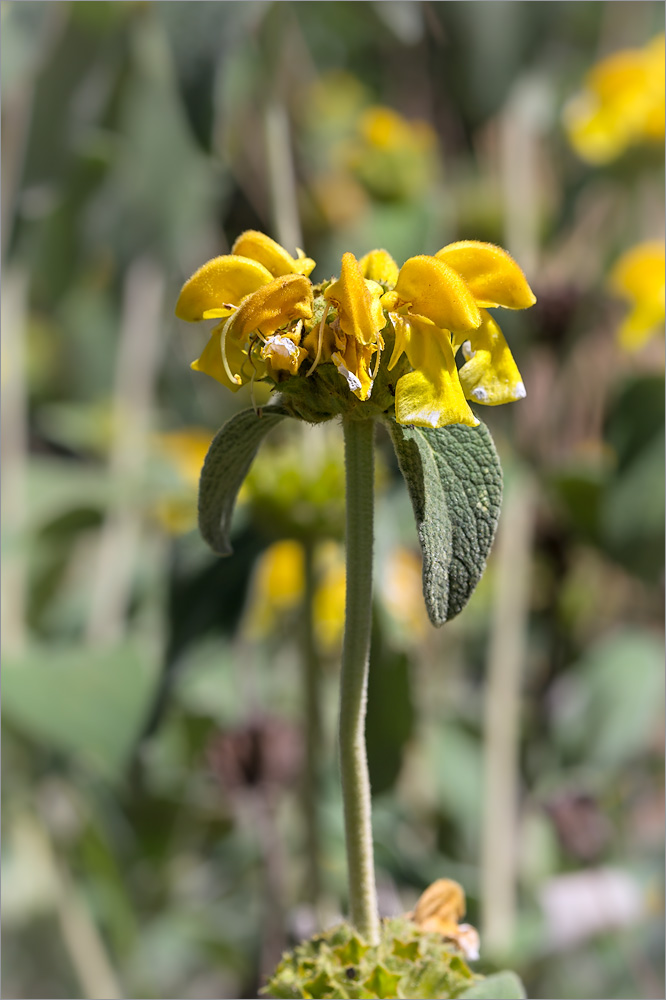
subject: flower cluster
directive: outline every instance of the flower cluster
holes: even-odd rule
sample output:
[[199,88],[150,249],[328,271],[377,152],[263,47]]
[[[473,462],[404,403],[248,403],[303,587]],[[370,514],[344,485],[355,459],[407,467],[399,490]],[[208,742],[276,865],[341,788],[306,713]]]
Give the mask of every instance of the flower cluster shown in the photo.
[[[400,424],[435,427],[456,423],[477,425],[467,400],[492,406],[519,399],[526,395],[523,383],[504,336],[488,308],[524,309],[536,300],[519,266],[503,249],[473,240],[449,244],[433,256],[421,255],[408,259],[400,269],[386,250],[373,250],[358,261],[352,253],[343,254],[339,279],[313,286],[309,278],[315,263],[300,252],[296,259],[262,233],[249,231],[239,236],[230,253],[205,263],[183,286],[175,312],[184,320],[219,319],[202,354],[192,365],[232,389],[257,378],[281,383],[290,378],[316,378],[319,366],[333,366],[344,380],[351,403],[369,401],[380,368],[397,373],[390,404]],[[458,351],[463,364],[456,365]]]
[[643,48],[618,51],[604,59],[591,69],[586,78],[584,89],[567,104],[564,113],[564,121],[571,144],[583,159],[595,165],[610,162],[634,144],[645,141],[663,144],[665,128],[664,78],[665,56],[664,35],[659,35]]

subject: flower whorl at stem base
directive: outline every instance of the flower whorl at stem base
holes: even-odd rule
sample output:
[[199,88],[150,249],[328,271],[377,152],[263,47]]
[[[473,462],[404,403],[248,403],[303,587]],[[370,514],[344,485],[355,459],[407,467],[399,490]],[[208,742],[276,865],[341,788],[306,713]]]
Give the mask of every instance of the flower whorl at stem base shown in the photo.
[[[536,300],[518,264],[502,249],[486,242],[466,241],[450,244],[434,255],[412,256],[400,269],[386,250],[373,250],[359,260],[351,253],[343,254],[340,277],[314,286],[308,277],[316,264],[299,250],[296,259],[266,235],[250,230],[239,237],[229,254],[206,262],[183,286],[176,309],[177,316],[188,321],[219,319],[202,354],[192,365],[233,390],[250,381],[268,380],[278,384],[297,415],[314,422],[350,412],[361,418],[394,411],[397,423],[435,428],[457,423],[475,426],[478,422],[467,401],[495,405],[523,398],[526,391],[508,346],[488,308],[524,309]],[[455,360],[459,351],[464,361],[459,368]]]

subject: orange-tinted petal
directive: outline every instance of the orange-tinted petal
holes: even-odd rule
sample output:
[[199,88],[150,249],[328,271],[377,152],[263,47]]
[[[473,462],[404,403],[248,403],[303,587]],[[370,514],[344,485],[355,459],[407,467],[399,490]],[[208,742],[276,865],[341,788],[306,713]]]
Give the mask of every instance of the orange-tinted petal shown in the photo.
[[293,274],[274,279],[243,301],[232,321],[230,332],[230,336],[241,342],[254,331],[258,331],[265,337],[271,336],[278,329],[288,323],[300,319],[310,319],[312,315],[313,292],[311,282],[304,276]]

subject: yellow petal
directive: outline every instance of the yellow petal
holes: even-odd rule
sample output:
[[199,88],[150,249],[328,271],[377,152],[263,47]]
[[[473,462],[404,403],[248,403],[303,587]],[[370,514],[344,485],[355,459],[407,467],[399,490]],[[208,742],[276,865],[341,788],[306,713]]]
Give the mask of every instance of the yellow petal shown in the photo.
[[199,321],[207,316],[218,315],[215,310],[224,310],[228,306],[237,306],[244,298],[272,280],[274,276],[258,261],[238,256],[227,255],[214,258],[203,265],[183,286],[175,310],[177,317],[187,321]]
[[379,333],[387,323],[379,300],[383,291],[380,285],[375,285],[373,289],[366,281],[358,261],[352,253],[345,253],[342,258],[340,278],[325,289],[325,298],[337,308],[341,331],[366,346],[376,344],[380,338]]
[[237,381],[232,381],[227,374],[222,360],[221,339],[224,323],[220,323],[212,332],[209,340],[200,357],[191,364],[192,369],[209,375],[226,387],[235,391],[244,383],[250,380],[251,374],[244,371],[244,367],[248,362],[247,354],[238,343],[227,336],[225,347],[227,360],[231,373],[236,377]]
[[279,244],[259,231],[247,230],[239,236],[232,247],[232,254],[247,257],[259,262],[275,277],[291,274],[301,274],[307,277],[315,267],[315,263],[312,259],[305,257],[300,251],[298,257],[294,258]]
[[408,259],[400,270],[395,290],[401,301],[410,304],[412,313],[429,318],[439,329],[458,330],[473,330],[480,324],[480,314],[471,292],[459,274],[444,262],[432,256],[420,255]]
[[296,374],[301,363],[307,356],[308,351],[300,347],[287,335],[274,335],[269,337],[260,352],[261,359],[265,361],[273,371],[286,371],[292,374]]
[[395,321],[396,337],[402,338],[410,363],[415,370],[401,377],[397,382],[395,405],[397,423],[435,428],[457,423],[475,426],[479,423],[467,404],[459,379],[449,335],[424,318],[398,316]]
[[371,280],[384,283],[393,288],[397,280],[399,271],[398,267],[394,259],[386,250],[378,249],[369,252],[360,259],[359,264],[364,277]]
[[476,241],[462,241],[445,246],[435,256],[459,273],[469,288],[479,307],[486,308],[497,306],[514,309],[528,308],[535,303],[536,299],[520,267],[505,250],[492,244]]
[[244,300],[237,311],[232,322],[230,333],[232,338],[241,342],[254,331],[258,331],[265,337],[271,336],[281,327],[290,322],[300,319],[310,319],[312,315],[313,292],[311,282],[304,276],[292,274],[276,278]]
[[460,380],[467,398],[486,405],[498,405],[524,398],[526,394],[522,379],[502,332],[492,316],[484,311],[481,325],[462,346],[464,356],[468,359],[459,370]]
[[362,401],[366,400],[370,397],[373,384],[373,380],[370,374],[370,366],[375,347],[362,345],[354,337],[347,337],[344,351],[334,352],[330,356],[338,371],[346,380],[351,391]]

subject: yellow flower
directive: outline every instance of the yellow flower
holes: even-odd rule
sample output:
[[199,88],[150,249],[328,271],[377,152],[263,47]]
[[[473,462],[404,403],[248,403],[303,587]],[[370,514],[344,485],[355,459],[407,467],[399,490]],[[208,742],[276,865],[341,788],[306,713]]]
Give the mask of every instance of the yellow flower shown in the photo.
[[594,164],[603,164],[619,156],[630,146],[641,141],[664,142],[664,75],[665,71],[664,36],[659,35],[643,48],[618,51],[601,61],[587,74],[584,90],[570,101],[564,109],[564,123],[572,146],[583,159]]
[[344,629],[345,611],[346,580],[344,551],[341,545],[333,541],[321,543],[317,550],[316,559],[318,574],[318,585],[314,596],[313,607],[314,624],[317,643],[322,653],[329,654],[335,653],[341,645]]
[[315,362],[321,359],[332,361],[341,375],[345,378],[351,391],[361,400],[368,400],[372,389],[373,377],[370,373],[370,364],[374,354],[383,349],[384,343],[380,333],[387,321],[380,302],[384,289],[376,282],[366,279],[358,262],[353,254],[345,253],[342,258],[340,278],[329,285],[324,292],[325,302],[336,309],[336,318],[330,326],[326,326],[329,310],[326,306],[320,329],[316,334],[312,333],[306,344],[315,351]]
[[[233,389],[252,379],[268,377],[278,382],[300,377],[301,385],[292,383],[283,390],[305,407],[296,411],[302,416],[315,398],[319,420],[346,410],[347,390],[361,402],[369,401],[385,348],[384,331],[388,328],[394,336],[392,355],[381,371],[390,373],[401,361],[400,373],[394,377],[395,388],[383,377],[374,412],[393,411],[400,424],[438,428],[452,423],[479,424],[467,401],[496,405],[524,397],[524,385],[501,330],[487,308],[524,309],[536,300],[518,264],[502,249],[486,242],[464,241],[448,245],[434,255],[417,255],[407,260],[400,269],[386,249],[372,250],[358,261],[352,253],[342,255],[340,277],[313,287],[308,276],[314,262],[302,255],[295,259],[265,235],[250,230],[237,239],[231,254],[209,261],[183,286],[176,312],[186,320],[220,318],[200,358],[191,365]],[[321,363],[331,363],[345,381],[338,390],[327,374],[322,383],[305,383]],[[332,393],[335,400],[329,411],[325,398]],[[463,363],[458,370],[456,355],[461,350]]]
[[309,275],[315,263],[301,253],[296,259],[266,235],[248,230],[238,238],[230,254],[214,258],[202,266],[183,286],[176,308],[177,317],[191,322],[209,319],[222,319],[211,332],[210,339],[201,355],[192,365],[192,369],[206,373],[233,390],[255,377],[276,376],[280,371],[296,372],[307,353],[300,347],[302,321],[312,318],[313,293]]
[[[478,421],[467,404],[467,398],[488,405],[496,405],[525,397],[524,384],[500,329],[485,307],[529,308],[536,300],[522,272],[514,260],[500,247],[476,241],[463,241],[446,246],[433,257],[422,255],[409,259],[400,270],[394,288],[383,295],[382,304],[388,309],[396,333],[394,349],[387,369],[392,370],[404,352],[413,370],[399,379],[396,388],[396,418],[399,423],[438,427],[453,423],[476,425]],[[459,371],[456,366],[455,355],[461,347],[465,362]]]
[[[295,540],[283,540],[270,545],[262,554],[257,562],[250,599],[244,622],[244,631],[248,638],[256,640],[264,639],[284,625],[285,619],[300,609],[304,598],[305,584],[305,556],[302,544]],[[328,541],[318,546],[315,555],[315,568],[317,579],[312,608],[315,633],[317,643],[323,654],[335,651],[341,642],[344,626],[345,592],[345,563],[343,549],[338,543]]]
[[629,302],[630,308],[618,332],[620,345],[628,350],[638,349],[658,331],[663,328],[665,317],[665,277],[666,257],[664,245],[661,241],[650,241],[635,246],[621,256],[611,271],[609,282],[611,288],[616,294]]

